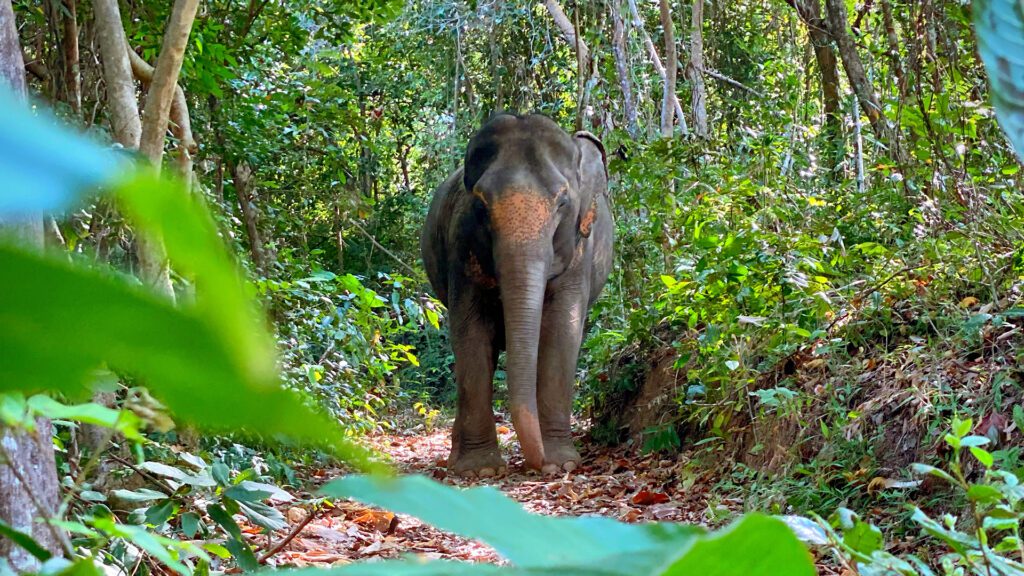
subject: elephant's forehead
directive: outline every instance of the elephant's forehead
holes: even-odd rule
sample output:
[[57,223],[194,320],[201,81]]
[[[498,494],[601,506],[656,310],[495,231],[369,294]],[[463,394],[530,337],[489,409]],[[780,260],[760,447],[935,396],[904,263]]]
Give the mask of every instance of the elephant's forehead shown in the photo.
[[554,201],[551,197],[528,190],[507,190],[489,204],[489,212],[493,227],[498,236],[504,240],[518,243],[535,241],[540,237],[551,216]]

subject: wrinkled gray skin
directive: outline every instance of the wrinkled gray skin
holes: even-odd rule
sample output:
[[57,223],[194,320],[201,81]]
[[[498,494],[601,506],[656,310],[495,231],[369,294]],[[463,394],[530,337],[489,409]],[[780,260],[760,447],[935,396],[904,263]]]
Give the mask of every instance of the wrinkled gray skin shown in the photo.
[[592,134],[579,133],[572,137],[551,120],[540,115],[518,116],[503,114],[493,118],[471,139],[463,165],[437,189],[421,236],[421,250],[429,279],[439,299],[448,307],[458,389],[458,404],[448,465],[451,472],[466,476],[489,476],[503,472],[506,466],[499,450],[492,407],[492,382],[499,351],[506,350],[508,404],[528,468],[552,472],[575,469],[581,459],[572,442],[570,423],[575,373],[587,313],[608,278],[612,260],[613,225],[607,200],[607,176],[603,146]]

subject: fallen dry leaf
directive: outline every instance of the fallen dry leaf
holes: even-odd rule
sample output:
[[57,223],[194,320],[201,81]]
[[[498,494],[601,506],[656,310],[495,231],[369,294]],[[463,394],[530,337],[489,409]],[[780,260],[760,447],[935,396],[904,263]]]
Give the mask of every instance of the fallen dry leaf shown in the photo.
[[634,504],[644,506],[668,502],[669,498],[665,493],[653,492],[645,490],[641,490],[630,500]]
[[391,525],[395,519],[395,515],[390,512],[368,509],[367,508],[364,512],[353,519],[354,522],[374,529],[380,532],[388,532]]

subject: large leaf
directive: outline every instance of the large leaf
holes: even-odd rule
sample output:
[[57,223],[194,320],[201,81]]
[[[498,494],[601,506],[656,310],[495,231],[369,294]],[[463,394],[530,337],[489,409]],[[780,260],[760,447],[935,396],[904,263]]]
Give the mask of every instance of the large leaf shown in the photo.
[[[559,574],[632,575],[651,574],[743,576],[801,576],[815,574],[809,553],[782,521],[754,514],[719,532],[706,535],[702,528],[669,524],[630,525],[599,517],[562,518],[532,515],[495,489],[488,487],[457,490],[418,476],[398,478],[372,478],[364,476],[350,476],[329,483],[320,492],[331,497],[350,497],[394,511],[413,515],[439,528],[480,540],[492,546],[515,565],[495,573],[528,575]],[[495,574],[494,567],[448,564],[401,562],[372,566],[352,566],[341,574]]]
[[322,494],[335,497],[350,497],[394,511],[412,515],[439,528],[484,541],[516,565],[524,567],[579,563],[598,557],[616,553],[637,552],[654,549],[667,540],[683,542],[699,533],[699,529],[668,524],[646,526],[642,529],[603,517],[551,518],[528,513],[513,501],[494,488],[482,487],[460,491],[419,476],[379,479],[363,476],[349,476],[329,483],[321,489]]
[[[270,436],[278,435],[324,447],[364,468],[370,467],[366,453],[346,441],[344,429],[297,394],[283,389],[276,370],[274,343],[250,292],[229,255],[206,208],[180,186],[145,173],[116,182],[115,193],[122,206],[143,230],[163,240],[174,267],[195,280],[196,302],[177,308],[126,278],[0,245],[0,371],[0,390],[81,392],[90,372],[104,364],[139,377],[179,418],[218,431],[244,430]],[[0,217],[70,203],[78,191],[116,177],[126,167],[101,148],[18,107],[0,102],[0,183]],[[36,202],[30,198],[42,192],[53,195],[54,201]]]
[[69,131],[53,116],[41,111],[33,114],[13,96],[6,84],[0,84],[0,162],[0,177],[3,184],[0,188],[0,215],[21,216],[33,213],[58,211],[72,205],[79,195],[110,179],[125,160],[112,150],[97,146],[84,137]]
[[978,43],[978,49],[989,76],[992,98],[998,120],[1012,143],[1020,159],[1024,160],[1024,7],[1019,0],[975,0],[972,7]]
[[32,391],[55,390],[69,392],[79,391],[93,368],[105,362],[119,369],[144,377],[147,385],[181,418],[215,430],[232,431],[241,428],[264,434],[281,434],[338,451],[341,455],[366,464],[362,452],[350,447],[335,421],[310,409],[298,394],[282,389],[272,371],[256,371],[253,363],[241,365],[232,343],[195,309],[180,309],[115,276],[0,245],[0,285],[5,289],[0,304],[0,350],[0,391]]
[[711,576],[769,575],[776,576],[807,576],[816,574],[812,558],[804,546],[782,520],[752,513],[724,530],[699,539],[662,574],[680,576],[694,575]]

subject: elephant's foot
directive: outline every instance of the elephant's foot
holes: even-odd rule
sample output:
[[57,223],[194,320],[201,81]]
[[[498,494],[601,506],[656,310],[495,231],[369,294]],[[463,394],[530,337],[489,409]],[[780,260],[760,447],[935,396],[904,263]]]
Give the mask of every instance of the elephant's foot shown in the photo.
[[547,440],[544,442],[545,454],[545,462],[542,468],[542,473],[547,474],[559,474],[565,472],[571,472],[579,466],[581,458],[574,446],[571,438],[557,440]]
[[448,465],[449,471],[455,475],[470,478],[484,478],[502,475],[507,471],[506,464],[500,453],[499,449],[495,447],[466,451],[459,451],[453,450],[449,458]]

